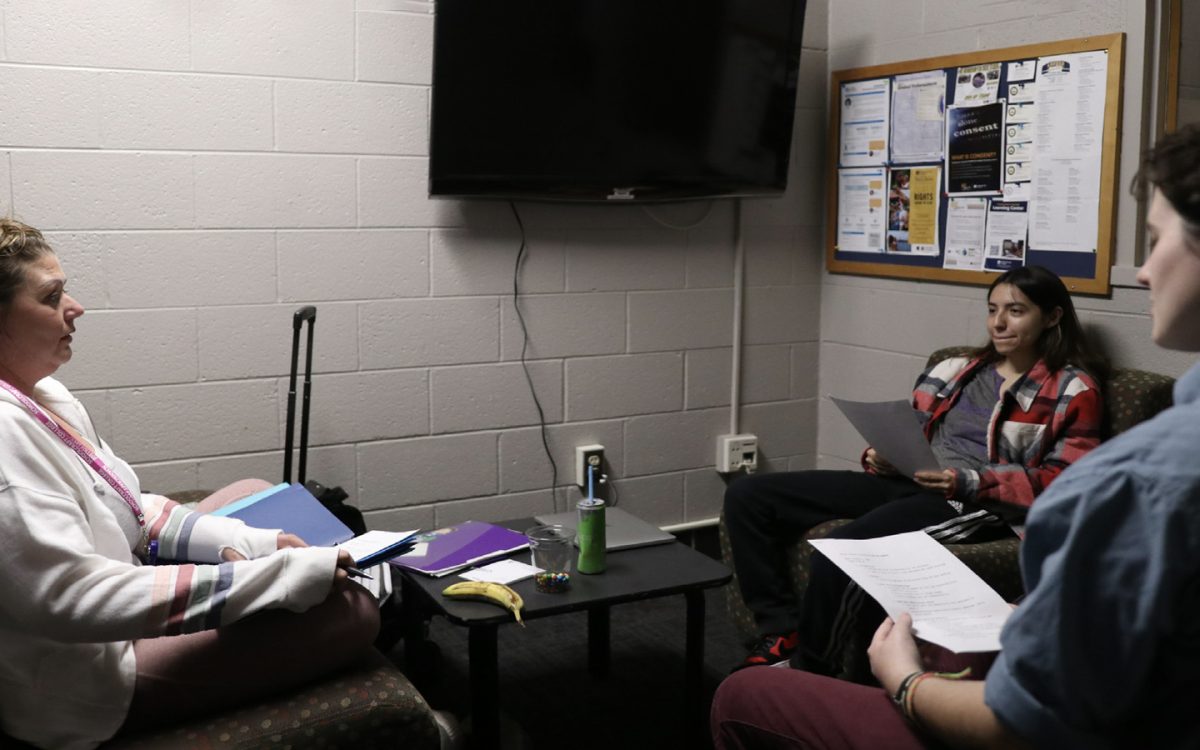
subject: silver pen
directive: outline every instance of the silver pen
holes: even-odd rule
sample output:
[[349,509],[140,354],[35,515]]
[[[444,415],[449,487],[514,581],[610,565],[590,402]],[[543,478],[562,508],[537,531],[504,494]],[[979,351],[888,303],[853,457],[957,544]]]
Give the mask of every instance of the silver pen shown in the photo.
[[348,566],[342,569],[344,569],[350,577],[363,578],[373,580],[373,577],[357,567]]

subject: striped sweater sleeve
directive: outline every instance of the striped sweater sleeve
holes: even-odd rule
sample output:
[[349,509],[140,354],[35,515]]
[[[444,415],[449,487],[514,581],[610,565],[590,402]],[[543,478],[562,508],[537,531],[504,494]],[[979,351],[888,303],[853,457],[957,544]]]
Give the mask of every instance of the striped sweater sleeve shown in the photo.
[[323,600],[331,586],[337,551],[331,548],[302,548],[284,550],[265,558],[214,565],[163,565],[147,568],[153,574],[143,634],[172,635],[216,628],[258,611],[275,608],[303,611]]
[[66,642],[105,642],[190,632],[227,624],[268,608],[303,611],[322,601],[329,593],[335,573],[337,549],[321,547],[285,549],[257,559],[212,565],[139,565],[132,556],[120,560],[102,553],[74,498],[15,484],[0,487],[0,498],[8,512],[0,530],[0,563],[6,574],[0,577],[0,615],[9,627]]
[[222,562],[221,551],[230,547],[246,559],[260,558],[276,551],[279,529],[261,529],[248,526],[240,520],[195,512],[161,495],[143,493],[141,499],[151,539],[158,542],[158,556],[161,560],[217,563]]

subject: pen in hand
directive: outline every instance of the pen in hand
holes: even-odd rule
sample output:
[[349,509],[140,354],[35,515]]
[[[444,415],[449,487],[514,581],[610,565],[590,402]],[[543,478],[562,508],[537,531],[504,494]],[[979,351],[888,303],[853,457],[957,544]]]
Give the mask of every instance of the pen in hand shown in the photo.
[[348,577],[369,579],[373,580],[372,576],[366,573],[360,568],[355,566],[353,563],[357,562],[347,550],[343,549],[338,549],[338,567],[346,572]]

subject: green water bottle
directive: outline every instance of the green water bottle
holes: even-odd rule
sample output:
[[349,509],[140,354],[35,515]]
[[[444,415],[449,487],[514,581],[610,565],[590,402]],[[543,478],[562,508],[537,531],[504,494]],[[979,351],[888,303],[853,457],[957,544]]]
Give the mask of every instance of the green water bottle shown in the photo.
[[579,518],[577,529],[577,539],[579,550],[577,571],[582,574],[596,574],[604,572],[606,565],[605,555],[606,551],[606,530],[605,505],[603,501],[595,498],[579,500],[577,507]]

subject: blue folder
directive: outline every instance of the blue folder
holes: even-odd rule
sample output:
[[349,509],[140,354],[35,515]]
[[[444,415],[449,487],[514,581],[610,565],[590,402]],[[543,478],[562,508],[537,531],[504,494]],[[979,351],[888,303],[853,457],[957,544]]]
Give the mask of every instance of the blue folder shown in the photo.
[[224,514],[234,518],[238,518],[250,526],[260,528],[277,528],[297,536],[312,546],[333,546],[354,538],[354,533],[301,484],[293,483],[281,489],[272,488],[248,504],[238,501],[236,508]]
[[241,509],[259,501],[266,497],[289,487],[289,483],[280,483],[269,488],[227,504],[211,512],[210,515],[219,516],[228,516]]

